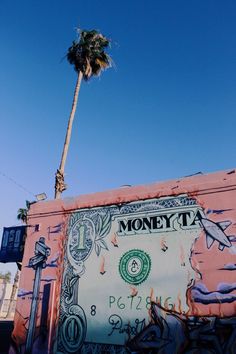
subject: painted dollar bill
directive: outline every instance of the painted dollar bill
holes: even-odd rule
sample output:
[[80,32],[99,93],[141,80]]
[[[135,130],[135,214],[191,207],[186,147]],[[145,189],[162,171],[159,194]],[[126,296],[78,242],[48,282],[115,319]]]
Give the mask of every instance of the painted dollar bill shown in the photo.
[[[130,203],[119,207],[115,206],[82,210],[74,213],[71,217],[68,229],[67,263],[64,274],[71,273],[70,280],[77,278],[77,287],[64,285],[65,293],[71,295],[72,303],[76,301],[84,314],[81,318],[84,333],[81,337],[85,343],[102,343],[118,345],[123,345],[128,339],[137,335],[151,321],[149,312],[151,301],[157,302],[167,308],[177,308],[181,303],[181,312],[187,312],[189,308],[186,299],[186,292],[192,279],[197,275],[192,266],[190,260],[191,249],[195,239],[201,234],[201,220],[204,216],[203,210],[194,199],[186,196],[173,197]],[[65,309],[67,317],[69,311]]]

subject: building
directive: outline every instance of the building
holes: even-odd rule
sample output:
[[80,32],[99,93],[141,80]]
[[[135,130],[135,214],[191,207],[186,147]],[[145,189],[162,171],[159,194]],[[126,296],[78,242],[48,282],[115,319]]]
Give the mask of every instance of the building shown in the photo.
[[35,353],[124,353],[131,352],[142,353],[148,348],[164,354],[203,352],[234,353],[236,345],[235,333],[236,323],[236,284],[235,280],[236,262],[236,169],[205,175],[198,175],[150,185],[125,188],[67,199],[36,203],[31,206],[29,214],[26,240],[12,337],[15,343],[10,352],[16,354],[16,347],[24,354]]
[[[10,303],[10,299],[12,291],[13,285],[13,284],[5,282],[3,279],[0,279],[0,319],[2,318],[6,318],[6,317]],[[17,295],[16,293],[15,298],[11,306],[10,317],[9,315],[8,319],[12,319],[14,318],[16,303]]]

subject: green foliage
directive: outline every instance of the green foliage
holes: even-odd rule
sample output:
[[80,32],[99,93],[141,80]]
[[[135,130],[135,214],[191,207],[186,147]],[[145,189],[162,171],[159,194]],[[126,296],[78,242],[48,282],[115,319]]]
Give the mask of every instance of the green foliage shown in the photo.
[[8,283],[10,283],[11,279],[11,272],[9,271],[5,273],[0,272],[0,279],[2,279],[6,281]]
[[28,222],[27,221],[27,216],[30,206],[31,203],[27,200],[26,201],[26,208],[19,208],[17,214],[17,219],[23,222],[24,223]]
[[17,214],[17,219],[23,222],[24,223],[26,223],[27,219],[27,210],[23,208],[19,208]]
[[78,31],[79,35],[79,40],[73,41],[72,46],[68,49],[67,58],[69,63],[73,65],[76,72],[82,72],[84,80],[89,80],[91,76],[95,76],[99,75],[101,71],[111,66],[111,59],[105,51],[105,49],[109,46],[110,42],[107,38],[97,31],[95,30],[88,31],[82,30]]

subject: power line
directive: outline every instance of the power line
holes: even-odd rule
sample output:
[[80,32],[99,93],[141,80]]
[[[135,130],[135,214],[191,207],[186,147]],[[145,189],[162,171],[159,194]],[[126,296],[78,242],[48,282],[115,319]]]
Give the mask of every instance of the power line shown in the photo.
[[34,194],[27,189],[23,186],[17,182],[12,178],[7,175],[1,171],[0,170],[0,175],[1,175],[14,184],[19,188],[23,190],[29,194],[34,196],[35,198],[35,194]]

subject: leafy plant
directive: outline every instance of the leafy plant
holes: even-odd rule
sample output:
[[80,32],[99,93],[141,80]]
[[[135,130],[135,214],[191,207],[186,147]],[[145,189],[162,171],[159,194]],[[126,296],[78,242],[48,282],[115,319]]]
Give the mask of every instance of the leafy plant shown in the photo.
[[27,221],[27,216],[30,206],[31,203],[27,200],[26,201],[26,208],[19,208],[17,214],[17,219],[23,222],[24,223],[28,222]]

